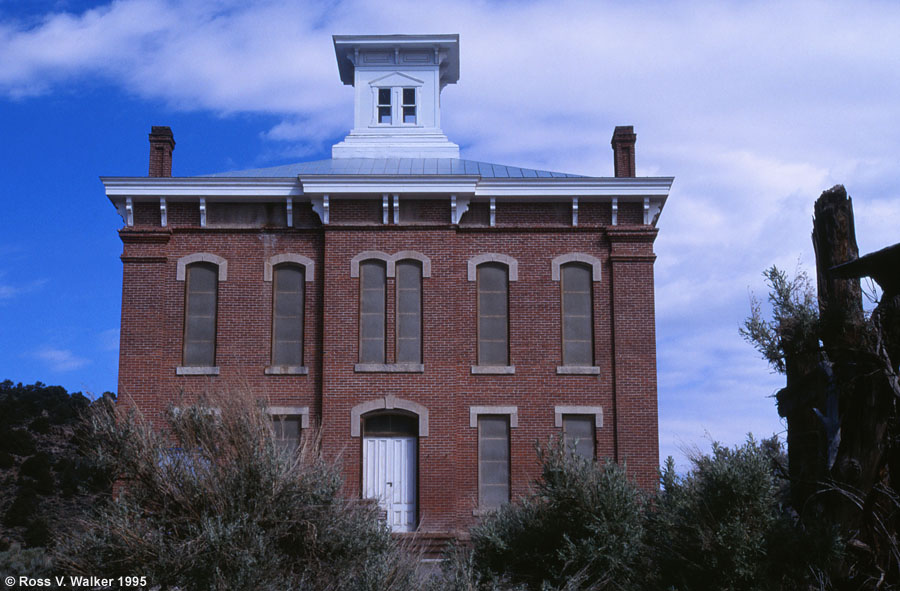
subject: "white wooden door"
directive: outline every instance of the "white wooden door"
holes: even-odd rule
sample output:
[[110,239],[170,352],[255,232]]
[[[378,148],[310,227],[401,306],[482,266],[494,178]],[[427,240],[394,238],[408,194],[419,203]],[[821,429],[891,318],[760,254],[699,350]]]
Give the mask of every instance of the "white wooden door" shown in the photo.
[[363,464],[363,497],[377,500],[380,508],[386,512],[388,524],[394,532],[409,532],[415,530],[416,499],[416,437],[382,437],[364,437]]

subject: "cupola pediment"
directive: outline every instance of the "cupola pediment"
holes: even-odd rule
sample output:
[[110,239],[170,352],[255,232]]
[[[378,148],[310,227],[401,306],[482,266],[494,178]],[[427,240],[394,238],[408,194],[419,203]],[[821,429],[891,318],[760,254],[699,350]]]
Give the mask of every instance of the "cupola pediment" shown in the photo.
[[418,79],[402,72],[392,72],[392,73],[385,75],[370,81],[369,85],[373,87],[402,87],[421,86],[425,84],[424,80]]

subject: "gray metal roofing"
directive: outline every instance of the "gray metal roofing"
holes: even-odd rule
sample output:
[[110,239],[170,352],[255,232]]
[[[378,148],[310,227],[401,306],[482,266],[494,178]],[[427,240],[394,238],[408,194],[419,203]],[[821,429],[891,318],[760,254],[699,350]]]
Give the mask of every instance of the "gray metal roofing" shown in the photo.
[[273,167],[225,172],[199,176],[203,177],[260,178],[289,178],[301,175],[459,175],[470,175],[485,178],[579,178],[584,176],[572,174],[508,166],[455,158],[341,158],[297,163]]

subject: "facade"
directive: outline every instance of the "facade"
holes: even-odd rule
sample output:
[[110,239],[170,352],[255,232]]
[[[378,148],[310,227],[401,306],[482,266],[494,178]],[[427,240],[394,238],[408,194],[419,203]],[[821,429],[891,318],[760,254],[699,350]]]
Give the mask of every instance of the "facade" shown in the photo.
[[342,457],[348,494],[378,499],[394,531],[416,530],[435,540],[464,531],[481,513],[523,493],[539,471],[533,442],[561,435],[581,454],[627,462],[628,472],[645,488],[657,486],[658,446],[653,270],[657,220],[673,178],[635,177],[633,128],[617,126],[612,141],[616,177],[587,177],[465,160],[440,129],[440,92],[459,78],[458,36],[426,36],[335,36],[334,43],[341,80],[355,89],[355,126],[327,160],[190,178],[170,176],[174,139],[168,127],[154,127],[150,135],[150,177],[102,177],[106,193],[123,217],[123,288],[119,388],[152,417],[164,412],[180,391],[198,391],[239,382],[268,397],[278,434],[289,444],[319,425],[325,454]]

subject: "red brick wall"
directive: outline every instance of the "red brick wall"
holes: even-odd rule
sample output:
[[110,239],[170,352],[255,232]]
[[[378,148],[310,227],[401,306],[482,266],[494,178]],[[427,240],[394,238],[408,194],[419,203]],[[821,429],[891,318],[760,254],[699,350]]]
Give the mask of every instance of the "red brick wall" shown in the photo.
[[[136,209],[141,225],[120,231],[124,244],[123,304],[119,393],[132,396],[146,413],[157,415],[174,402],[178,392],[241,384],[269,397],[273,405],[309,406],[311,423],[322,422],[325,452],[343,461],[348,495],[360,495],[361,439],[350,435],[352,407],[390,394],[428,407],[430,435],[419,440],[418,502],[421,527],[427,531],[458,531],[471,524],[477,500],[477,429],[469,427],[469,406],[518,406],[518,427],[511,429],[512,496],[522,495],[539,472],[533,445],[560,433],[554,424],[554,406],[602,406],[605,424],[597,430],[597,455],[627,462],[629,471],[644,487],[655,487],[658,458],[652,244],[657,231],[647,226],[612,227],[599,225],[610,218],[609,204],[583,204],[580,213],[590,222],[573,229],[569,205],[498,204],[498,227],[453,228],[445,222],[440,226],[380,225],[380,202],[332,200],[333,225],[305,230],[216,230],[200,228],[197,203],[169,203],[169,228],[152,227],[151,210]],[[358,279],[350,276],[350,259],[364,250],[418,251],[431,259],[431,277],[423,278],[423,373],[358,373]],[[297,253],[315,260],[315,281],[307,283],[304,360],[309,376],[265,376],[270,354],[272,283],[263,281],[264,260],[279,253]],[[228,260],[228,278],[219,284],[216,364],[222,373],[217,377],[175,375],[181,363],[185,282],[176,280],[177,259],[200,251]],[[510,362],[516,369],[514,375],[472,375],[470,367],[476,363],[475,283],[467,280],[467,259],[483,253],[502,253],[518,260],[518,280],[509,286]],[[556,375],[560,363],[560,284],[551,280],[551,259],[571,252],[587,253],[601,260],[602,279],[593,285],[595,360],[600,375]],[[394,278],[387,280],[387,363],[394,362]]]

